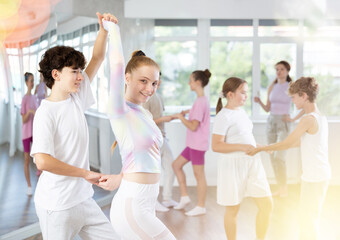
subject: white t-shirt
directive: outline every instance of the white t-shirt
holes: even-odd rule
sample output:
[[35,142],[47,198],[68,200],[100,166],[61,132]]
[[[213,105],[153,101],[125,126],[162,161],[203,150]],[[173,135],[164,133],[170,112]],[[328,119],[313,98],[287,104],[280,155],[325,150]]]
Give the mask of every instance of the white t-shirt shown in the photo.
[[[220,112],[216,116],[214,121],[213,130],[213,134],[221,135],[225,135],[225,142],[231,144],[248,144],[252,145],[256,148],[256,142],[252,133],[253,125],[251,121],[244,110],[242,109],[233,110],[225,108],[222,108]],[[242,151],[238,153],[243,153]]]
[[[88,128],[84,112],[88,108],[95,102],[92,93],[88,76],[84,73],[84,79],[81,83],[78,93],[72,94],[68,99],[57,102],[52,102],[47,100],[43,100],[35,115],[33,126],[33,144],[31,152],[32,157],[37,153],[43,153],[48,154],[57,159],[73,166],[85,169],[89,169],[89,139]],[[84,201],[93,196],[93,192],[92,185],[83,178],[58,175],[45,171],[44,170],[39,179],[35,193],[35,204],[39,207],[47,210],[58,211],[68,209]]]

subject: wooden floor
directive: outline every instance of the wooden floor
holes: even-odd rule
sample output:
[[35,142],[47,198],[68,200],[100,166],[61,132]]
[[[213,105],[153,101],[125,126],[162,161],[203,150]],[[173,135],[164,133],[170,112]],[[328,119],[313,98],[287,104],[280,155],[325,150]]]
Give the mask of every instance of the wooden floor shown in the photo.
[[[26,185],[23,172],[23,155],[19,153],[13,158],[8,159],[8,146],[1,145],[0,150],[0,240],[1,235],[24,226],[26,226],[37,221],[34,208],[33,199],[25,195]],[[168,227],[178,240],[213,240],[226,239],[223,226],[224,207],[220,206],[216,204],[216,187],[208,187],[207,200],[206,204],[207,214],[199,217],[188,217],[184,215],[184,211],[171,210],[166,213],[157,213],[157,215]],[[298,230],[297,211],[299,196],[299,185],[289,185],[289,196],[286,198],[274,198],[274,210],[267,237],[268,240],[298,240]],[[321,236],[320,240],[340,240],[340,186],[330,186],[327,195],[322,214],[320,226]],[[255,217],[257,209],[254,203],[251,199],[247,199],[242,203],[238,218],[238,240],[255,240]],[[193,187],[189,187],[189,194],[192,200],[192,204],[188,206],[186,210],[188,210],[195,206],[196,198],[196,189]],[[35,169],[33,164],[31,170],[33,187],[36,183]],[[99,189],[95,189],[95,199],[107,193]],[[174,195],[174,199],[179,200],[179,188],[175,187],[173,191]],[[102,208],[107,217],[109,216],[110,204]],[[41,234],[28,238],[30,240],[42,240]],[[11,160],[6,162],[4,159]]]
[[[32,224],[38,222],[38,219],[36,215],[33,196],[31,197],[26,195],[27,186],[24,174],[24,156],[22,152],[17,152],[14,157],[9,157],[8,154],[9,149],[8,144],[0,145],[0,240],[2,235]],[[35,189],[38,178],[36,175],[36,168],[32,161],[30,167],[30,174],[33,190]],[[98,187],[94,186],[95,193],[94,195],[94,199],[99,199],[110,194],[110,193]]]

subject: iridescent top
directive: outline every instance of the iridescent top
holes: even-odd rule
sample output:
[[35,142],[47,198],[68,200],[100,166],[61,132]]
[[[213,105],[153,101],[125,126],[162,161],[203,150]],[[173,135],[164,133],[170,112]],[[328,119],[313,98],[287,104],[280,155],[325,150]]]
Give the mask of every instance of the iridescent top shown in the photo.
[[107,113],[110,120],[112,129],[118,143],[122,160],[122,167],[123,173],[143,172],[150,173],[160,173],[161,169],[161,162],[160,149],[163,143],[163,138],[159,129],[153,120],[152,115],[140,105],[125,101],[124,95],[125,89],[125,67],[120,35],[118,26],[112,22],[103,21],[104,28],[109,32],[109,48],[110,70],[110,95]]

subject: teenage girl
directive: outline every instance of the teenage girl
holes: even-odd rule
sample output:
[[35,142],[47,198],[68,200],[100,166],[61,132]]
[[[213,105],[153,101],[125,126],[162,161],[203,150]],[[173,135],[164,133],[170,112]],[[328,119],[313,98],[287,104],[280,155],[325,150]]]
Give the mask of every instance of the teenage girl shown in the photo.
[[[110,79],[111,83],[110,88],[110,102],[108,112],[112,129],[117,140],[122,160],[122,180],[118,191],[115,195],[112,202],[110,213],[111,222],[116,232],[120,235],[122,239],[151,239],[172,240],[176,238],[173,235],[161,221],[155,216],[155,206],[159,192],[159,184],[161,168],[161,155],[160,151],[163,141],[163,137],[161,132],[153,120],[152,115],[141,106],[156,92],[160,73],[159,66],[152,59],[148,57],[141,51],[134,52],[125,69],[125,77],[124,74],[124,60],[118,26],[111,22],[104,22],[104,26],[109,32],[109,46],[111,74]],[[100,179],[99,186],[111,191],[116,185],[118,175],[105,175]]]

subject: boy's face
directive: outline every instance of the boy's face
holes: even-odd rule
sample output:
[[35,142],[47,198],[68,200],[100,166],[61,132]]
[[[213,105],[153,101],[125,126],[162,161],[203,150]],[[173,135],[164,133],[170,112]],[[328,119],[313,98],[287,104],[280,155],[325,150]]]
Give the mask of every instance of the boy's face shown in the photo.
[[78,92],[80,85],[83,80],[82,69],[73,67],[65,67],[59,72],[58,70],[59,78],[59,82],[60,88],[64,91],[68,93],[74,93]]
[[308,96],[304,93],[303,92],[301,96],[297,93],[291,95],[292,101],[295,105],[297,109],[299,109],[303,108],[304,103],[306,102],[307,97]]

